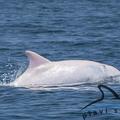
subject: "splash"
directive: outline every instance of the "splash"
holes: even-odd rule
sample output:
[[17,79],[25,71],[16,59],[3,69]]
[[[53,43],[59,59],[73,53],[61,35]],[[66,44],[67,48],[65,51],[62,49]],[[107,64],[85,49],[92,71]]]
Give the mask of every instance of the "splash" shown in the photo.
[[3,68],[5,68],[1,70],[0,81],[0,85],[7,85],[11,82],[13,82],[16,78],[22,74],[25,69],[25,63],[21,64],[22,65],[15,63],[17,62],[13,62],[9,61],[6,65],[5,64]]

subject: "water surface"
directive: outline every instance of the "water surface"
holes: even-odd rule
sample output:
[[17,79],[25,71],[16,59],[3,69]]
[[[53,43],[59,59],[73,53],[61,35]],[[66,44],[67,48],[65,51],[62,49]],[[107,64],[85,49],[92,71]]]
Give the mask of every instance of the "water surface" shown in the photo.
[[[58,1],[54,0],[10,0],[1,0],[0,3],[0,79],[1,83],[8,83],[11,81],[15,80],[16,74],[19,75],[26,68],[28,63],[24,53],[25,50],[32,50],[37,52],[47,58],[51,60],[81,59],[87,59],[96,61],[112,65],[119,69],[120,69],[119,61],[120,59],[120,9],[120,0],[99,0],[101,1],[93,0],[62,0]],[[107,114],[87,116],[85,119],[88,120],[103,120],[107,119],[112,120],[116,120],[120,119],[120,110],[116,113],[110,109],[120,108],[119,103],[120,101],[113,99],[113,96],[107,90],[103,90],[106,92],[104,101],[91,106],[84,111],[80,111],[81,108],[93,100],[99,98],[100,94],[97,88],[97,84],[91,85],[86,84],[85,86],[74,87],[70,88],[45,89],[33,90],[22,88],[18,88],[3,86],[0,87],[0,119],[5,120],[10,120],[8,119],[16,120],[20,119],[25,120],[69,120],[83,120],[82,112],[95,110],[98,111],[102,109],[108,108],[108,112]],[[109,85],[119,94],[119,83],[114,82]]]

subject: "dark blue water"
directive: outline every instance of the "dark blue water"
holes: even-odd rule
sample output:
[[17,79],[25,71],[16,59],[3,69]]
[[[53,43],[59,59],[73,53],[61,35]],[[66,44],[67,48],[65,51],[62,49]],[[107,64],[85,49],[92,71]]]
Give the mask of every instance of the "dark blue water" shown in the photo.
[[[51,60],[79,59],[87,59],[96,61],[112,65],[119,69],[120,69],[120,4],[120,0],[58,0],[0,0],[0,79],[1,83],[8,83],[11,81],[15,80],[16,75],[24,71],[27,65],[27,60],[24,54],[24,50],[32,50],[37,52],[47,58]],[[22,88],[7,87],[1,85],[0,90],[0,120],[19,120],[17,119],[27,120],[83,120],[83,116],[85,120],[120,120],[120,100],[115,100],[112,95],[109,91],[105,90],[105,99],[99,103],[93,105],[87,108],[83,111],[80,109],[100,96],[100,92],[97,88],[97,84],[94,85],[87,85],[78,87],[66,88],[43,89],[37,90],[33,90]],[[110,85],[119,95],[119,83],[111,83]],[[89,114],[85,114],[88,115],[84,117],[84,113],[89,111],[93,113]],[[106,107],[108,110],[107,114],[105,111]],[[96,111],[97,115],[92,112],[92,111]],[[100,110],[104,110],[101,115]]]

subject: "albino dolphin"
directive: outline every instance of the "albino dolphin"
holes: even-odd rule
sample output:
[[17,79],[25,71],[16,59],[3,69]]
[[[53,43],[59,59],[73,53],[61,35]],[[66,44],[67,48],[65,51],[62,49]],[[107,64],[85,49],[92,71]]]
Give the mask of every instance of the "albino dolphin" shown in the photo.
[[13,86],[20,87],[29,87],[48,86],[59,86],[80,84],[93,82],[97,82],[101,80],[105,79],[109,77],[119,76],[120,75],[120,71],[112,66],[92,61],[82,60],[73,60],[55,61],[51,61],[41,56],[34,52],[30,51],[27,51],[25,52],[29,60],[29,64],[28,67],[24,73],[13,82],[11,83]]

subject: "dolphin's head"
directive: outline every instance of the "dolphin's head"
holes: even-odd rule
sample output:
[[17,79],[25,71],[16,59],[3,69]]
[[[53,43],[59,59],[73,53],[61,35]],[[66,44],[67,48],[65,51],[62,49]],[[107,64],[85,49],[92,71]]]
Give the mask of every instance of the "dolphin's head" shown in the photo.
[[105,65],[105,69],[108,76],[115,77],[120,77],[120,71],[114,67],[109,65]]

